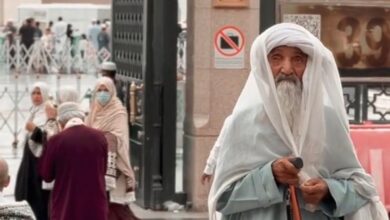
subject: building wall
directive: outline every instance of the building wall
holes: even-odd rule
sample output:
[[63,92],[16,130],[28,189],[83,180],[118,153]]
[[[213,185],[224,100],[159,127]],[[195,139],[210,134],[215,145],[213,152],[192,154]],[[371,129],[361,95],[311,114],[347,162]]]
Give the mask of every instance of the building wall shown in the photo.
[[80,4],[84,3],[99,4],[111,4],[112,2],[112,0],[42,0],[42,3],[76,3]]
[[[229,9],[223,8],[214,8],[211,0],[188,0],[188,14],[187,25],[188,29],[187,48],[187,70],[186,93],[186,114],[184,126],[184,190],[188,195],[188,199],[193,205],[194,210],[207,210],[207,198],[210,184],[204,186],[199,182],[209,153],[218,135],[225,118],[230,114],[247,78],[250,69],[249,62],[249,52],[251,44],[255,38],[259,33],[259,0],[249,0],[249,7]],[[239,69],[216,69],[214,61],[215,57],[214,40],[214,36],[220,29],[228,24],[236,27],[244,33],[245,42],[243,55],[244,59],[244,67]]]
[[0,25],[1,27],[4,23],[4,9],[3,11],[4,7],[4,0],[0,0]]
[[[42,3],[41,0],[17,0],[19,1],[11,0],[0,0],[0,6],[2,5],[1,2],[3,2],[3,8],[0,8],[1,12],[0,13],[0,25],[4,24],[8,19],[11,19],[17,21],[18,19],[18,13],[17,9],[19,5],[24,4],[38,4]],[[1,20],[1,15],[3,15],[2,18],[2,23]]]

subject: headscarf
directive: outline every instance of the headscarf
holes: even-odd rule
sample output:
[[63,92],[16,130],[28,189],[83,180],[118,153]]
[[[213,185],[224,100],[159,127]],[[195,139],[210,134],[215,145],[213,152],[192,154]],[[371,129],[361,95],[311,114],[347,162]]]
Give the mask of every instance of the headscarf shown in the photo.
[[[34,123],[37,127],[41,127],[42,128],[45,124],[47,120],[47,116],[45,110],[45,102],[49,100],[49,89],[47,84],[43,82],[36,82],[30,89],[30,95],[32,95],[32,92],[37,88],[39,88],[41,93],[42,99],[42,103],[38,105],[33,104],[29,111],[29,114],[26,121],[24,125],[28,122],[30,121]],[[24,138],[22,142],[21,143],[21,147],[24,147],[27,141],[32,152],[35,156],[39,156],[40,155],[42,150],[42,146],[41,145],[36,143],[30,139],[31,133],[26,130],[24,130],[22,136]]]
[[[86,120],[86,125],[104,132],[108,132],[112,134],[116,137],[117,141],[117,166],[120,171],[127,177],[131,179],[135,183],[134,175],[133,171],[130,165],[129,150],[129,139],[128,118],[126,109],[116,95],[116,90],[115,86],[113,82],[110,78],[106,77],[102,77],[97,80],[97,82],[93,91],[93,96],[91,102],[91,109],[89,114]],[[96,94],[98,89],[103,84],[108,90],[111,96],[110,101],[103,107],[97,102],[96,98]]]
[[43,126],[46,122],[47,119],[45,111],[45,102],[49,100],[49,88],[47,84],[43,82],[37,82],[31,87],[30,91],[30,95],[32,95],[32,92],[37,88],[39,88],[41,93],[42,99],[42,103],[36,106],[33,103],[33,105],[30,109],[30,114],[28,118],[28,119],[32,119],[32,121],[35,125],[39,126]]
[[70,86],[63,86],[65,87],[61,87],[57,92],[57,98],[58,104],[60,104],[66,102],[79,102],[79,94],[77,90]]
[[58,121],[61,122],[67,122],[72,119],[75,118],[84,119],[85,115],[78,103],[74,102],[63,102],[58,108]]
[[[267,163],[282,157],[291,156],[300,156],[305,162],[299,177],[312,178],[316,177],[342,179],[351,180],[358,194],[370,201],[367,205],[355,212],[348,215],[344,219],[364,219],[357,216],[372,216],[365,219],[387,219],[386,211],[378,196],[371,177],[362,168],[357,158],[349,133],[348,119],[344,107],[342,87],[336,63],[332,54],[315,36],[299,25],[288,23],[283,23],[272,26],[254,40],[250,53],[251,69],[248,79],[231,115],[231,121],[226,130],[226,137],[222,142],[222,147],[217,162],[215,176],[209,196],[209,204],[210,218],[215,219],[215,206],[220,195],[233,183],[246,175],[252,170],[263,166]],[[281,108],[277,95],[274,79],[267,57],[270,51],[279,46],[297,47],[309,56],[302,81],[303,85],[300,115],[297,121],[298,125],[297,134],[292,133],[286,118]]]

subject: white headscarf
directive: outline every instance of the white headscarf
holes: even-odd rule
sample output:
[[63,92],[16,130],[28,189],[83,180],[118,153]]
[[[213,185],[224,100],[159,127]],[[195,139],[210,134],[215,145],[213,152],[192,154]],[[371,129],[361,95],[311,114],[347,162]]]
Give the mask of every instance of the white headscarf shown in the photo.
[[[331,178],[351,179],[358,193],[372,202],[365,206],[353,215],[346,216],[346,219],[363,219],[355,217],[363,212],[363,215],[372,217],[365,219],[387,219],[386,211],[380,201],[371,178],[362,168],[358,160],[350,138],[348,121],[344,107],[342,87],[336,63],[332,54],[316,37],[299,25],[288,23],[273,25],[254,40],[250,53],[251,69],[248,79],[231,115],[231,122],[226,129],[226,137],[223,141],[217,163],[214,181],[209,196],[209,204],[210,218],[215,219],[215,205],[219,197],[229,185],[246,175],[252,170],[263,166],[267,163],[282,157],[290,156],[300,156],[305,161],[301,176]],[[298,124],[297,134],[293,135],[278,100],[274,78],[267,59],[268,52],[279,46],[289,46],[299,48],[309,56],[303,78],[303,86],[300,119],[296,120]],[[372,215],[366,214],[372,211]]]
[[[31,87],[30,91],[30,95],[32,95],[32,92],[37,88],[40,90],[42,98],[42,103],[38,105],[33,104],[29,111],[29,114],[26,121],[24,125],[28,123],[27,122],[31,121],[38,127],[43,127],[45,124],[47,120],[47,116],[45,110],[45,102],[48,101],[49,97],[49,88],[47,84],[43,82],[37,82]],[[29,146],[35,156],[39,156],[41,152],[42,148],[40,144],[33,142],[30,138],[31,133],[26,130],[25,129],[22,136],[24,139],[21,143],[21,147],[24,147],[25,144],[28,139]]]
[[70,122],[68,121],[74,118],[83,119],[85,118],[85,114],[81,109],[80,105],[76,102],[63,102],[58,108],[58,121],[61,122]]
[[74,88],[70,86],[62,86],[57,92],[57,98],[58,104],[61,104],[65,102],[77,102],[77,104],[80,100],[79,99],[79,95],[78,91]]

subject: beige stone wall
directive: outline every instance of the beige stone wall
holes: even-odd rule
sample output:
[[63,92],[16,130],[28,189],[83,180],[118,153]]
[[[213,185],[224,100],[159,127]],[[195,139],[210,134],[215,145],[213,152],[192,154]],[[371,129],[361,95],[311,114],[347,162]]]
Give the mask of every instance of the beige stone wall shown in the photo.
[[1,27],[4,23],[5,25],[4,16],[4,0],[0,0],[0,25]]
[[42,3],[81,3],[79,4],[84,3],[101,4],[111,4],[112,2],[112,0],[42,0]]
[[[188,23],[187,73],[186,108],[184,147],[185,151],[184,160],[184,173],[185,177],[184,184],[184,190],[188,193],[189,199],[192,203],[195,210],[206,210],[207,206],[207,198],[210,185],[204,186],[200,185],[200,179],[206,160],[219,132],[224,120],[231,112],[245,82],[250,69],[249,62],[249,52],[251,44],[259,32],[259,0],[249,0],[250,4],[249,8],[234,9],[225,9],[213,8],[212,4],[212,0],[188,0]],[[214,69],[214,35],[219,29],[226,25],[232,25],[237,27],[245,34],[245,56],[244,54],[245,65],[245,69]]]
[[[18,1],[12,0],[0,0],[0,7],[1,5],[1,1],[3,1],[3,4],[4,8],[0,9],[2,11],[3,15],[3,22],[5,22],[9,19],[16,21],[18,20],[18,13],[17,9],[19,5],[24,4],[39,4],[43,2],[40,0],[16,0]],[[0,23],[0,24],[4,24],[5,23]]]

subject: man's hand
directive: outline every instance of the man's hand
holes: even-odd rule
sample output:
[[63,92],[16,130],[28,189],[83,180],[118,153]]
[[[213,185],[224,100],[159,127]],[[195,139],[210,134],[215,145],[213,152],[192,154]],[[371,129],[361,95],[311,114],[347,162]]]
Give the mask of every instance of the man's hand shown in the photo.
[[327,183],[323,180],[319,178],[315,178],[307,181],[303,183],[300,187],[300,188],[302,192],[303,198],[306,203],[311,204],[318,205],[329,193],[329,189]]
[[274,177],[279,184],[292,185],[297,186],[299,182],[298,173],[299,173],[299,169],[295,168],[293,164],[288,160],[290,158],[282,158],[277,160],[272,163],[272,170]]
[[27,131],[32,132],[36,127],[36,126],[33,122],[29,121],[30,122],[27,122],[25,127]]
[[209,183],[211,181],[212,175],[210,175],[203,173],[201,179],[202,186],[203,185],[205,185],[205,183]]

